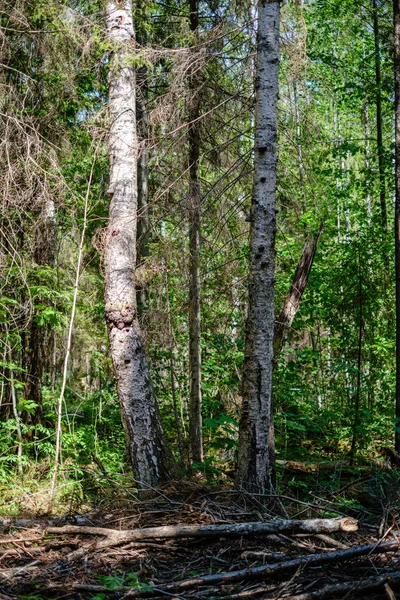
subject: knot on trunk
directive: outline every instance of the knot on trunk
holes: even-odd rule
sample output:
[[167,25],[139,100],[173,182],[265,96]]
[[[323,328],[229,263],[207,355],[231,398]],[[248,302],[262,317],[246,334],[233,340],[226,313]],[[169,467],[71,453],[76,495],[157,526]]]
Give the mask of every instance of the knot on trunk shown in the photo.
[[133,306],[129,306],[118,307],[114,306],[108,307],[106,305],[105,314],[106,321],[110,329],[113,327],[116,327],[121,330],[125,328],[130,326],[133,322],[136,316],[136,310]]

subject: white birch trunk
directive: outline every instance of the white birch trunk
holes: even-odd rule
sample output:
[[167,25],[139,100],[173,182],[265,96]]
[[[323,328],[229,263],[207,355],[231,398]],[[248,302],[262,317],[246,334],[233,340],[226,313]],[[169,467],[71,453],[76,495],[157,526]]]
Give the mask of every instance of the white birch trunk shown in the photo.
[[127,438],[129,454],[135,478],[140,488],[152,486],[166,479],[172,467],[172,456],[166,445],[156,401],[151,382],[137,315],[135,281],[137,218],[137,144],[135,105],[135,73],[131,63],[134,41],[131,0],[106,3],[106,18],[108,35],[114,51],[109,73],[109,105],[110,127],[109,149],[110,169],[110,186],[108,192],[110,196],[109,220],[105,253],[105,316],[109,331],[111,353],[115,371],[122,417]]
[[252,219],[250,247],[249,308],[245,332],[245,351],[242,386],[242,411],[239,428],[239,449],[238,453],[237,486],[253,492],[265,493],[273,489],[273,450],[272,390],[274,319],[274,266],[276,219],[275,211],[276,191],[278,71],[280,6],[278,1],[259,0],[258,11],[256,102],[255,172],[252,205]]

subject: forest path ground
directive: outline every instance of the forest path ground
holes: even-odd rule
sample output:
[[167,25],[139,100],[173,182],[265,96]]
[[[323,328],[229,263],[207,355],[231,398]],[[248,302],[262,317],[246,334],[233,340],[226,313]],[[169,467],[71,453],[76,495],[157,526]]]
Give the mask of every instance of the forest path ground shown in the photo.
[[[226,490],[212,489],[196,484],[175,484],[149,493],[147,498],[139,500],[117,492],[97,501],[98,506],[59,517],[23,515],[24,519],[0,519],[0,600],[29,598],[33,600],[56,599],[98,600],[149,597],[159,599],[227,598],[242,600],[254,598],[312,600],[323,598],[365,598],[400,599],[400,488],[398,472],[375,472],[365,469],[342,474],[322,490],[321,481],[329,481],[330,475],[322,479],[313,471],[296,473],[296,486],[286,472],[286,488],[280,497],[268,498]],[[241,523],[274,519],[305,519],[349,516],[359,520],[359,531],[350,533],[310,534],[279,533],[264,535],[209,539],[197,538],[162,539],[130,542],[107,546],[102,536],[88,535],[81,531],[65,533],[65,525],[97,527],[118,530],[185,524]],[[349,548],[368,546],[359,557],[347,556]],[[216,583],[201,578],[213,574],[226,574]],[[246,575],[230,582],[231,573],[247,569]],[[323,557],[314,564],[305,564],[317,555]],[[270,565],[271,569],[258,573],[263,565]],[[332,555],[329,562],[324,563],[324,556]],[[179,582],[192,580],[190,586]]]

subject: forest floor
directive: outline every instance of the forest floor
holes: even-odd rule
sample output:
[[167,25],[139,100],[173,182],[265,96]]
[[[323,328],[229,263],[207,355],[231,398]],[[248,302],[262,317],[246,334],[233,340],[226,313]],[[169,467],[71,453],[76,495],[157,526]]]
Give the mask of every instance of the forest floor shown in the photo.
[[[0,519],[0,600],[28,598],[32,600],[61,599],[101,600],[130,598],[199,599],[227,598],[241,600],[256,598],[303,600],[326,598],[400,598],[400,476],[398,471],[380,471],[365,467],[351,470],[333,466],[326,470],[300,469],[293,465],[287,468],[280,484],[281,494],[273,498],[251,495],[227,489],[209,488],[196,483],[177,483],[160,490],[154,490],[144,499],[136,499],[125,489],[96,501],[96,507],[84,506],[60,517],[30,514]],[[275,519],[296,519],[333,518],[343,516],[359,520],[358,531],[346,533],[280,533],[207,538],[199,537],[158,538],[135,540],[113,539],[112,532],[185,524],[194,525],[245,523]],[[105,535],[94,535],[90,527],[107,528]]]

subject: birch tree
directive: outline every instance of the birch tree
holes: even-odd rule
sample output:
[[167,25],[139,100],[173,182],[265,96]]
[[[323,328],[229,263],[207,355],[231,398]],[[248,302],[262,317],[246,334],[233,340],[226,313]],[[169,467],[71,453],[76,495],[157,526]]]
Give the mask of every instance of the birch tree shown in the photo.
[[254,154],[255,166],[251,214],[249,296],[248,315],[245,330],[245,352],[242,382],[242,409],[239,428],[238,464],[236,482],[238,487],[261,493],[270,491],[273,487],[273,453],[272,388],[274,321],[274,262],[276,222],[275,208],[276,194],[278,68],[279,54],[279,34],[280,8],[279,1],[259,0],[258,6],[257,62],[256,87],[256,125]]
[[109,40],[113,50],[109,73],[109,115],[110,123],[109,144],[110,182],[108,193],[110,198],[109,217],[105,251],[105,315],[109,333],[111,352],[115,373],[123,423],[127,439],[129,454],[135,478],[140,488],[154,485],[168,478],[173,464],[172,456],[166,445],[158,408],[152,385],[139,325],[137,312],[135,282],[137,222],[137,157],[138,145],[136,125],[135,78],[133,58],[135,44],[131,0],[106,3],[106,21]]

